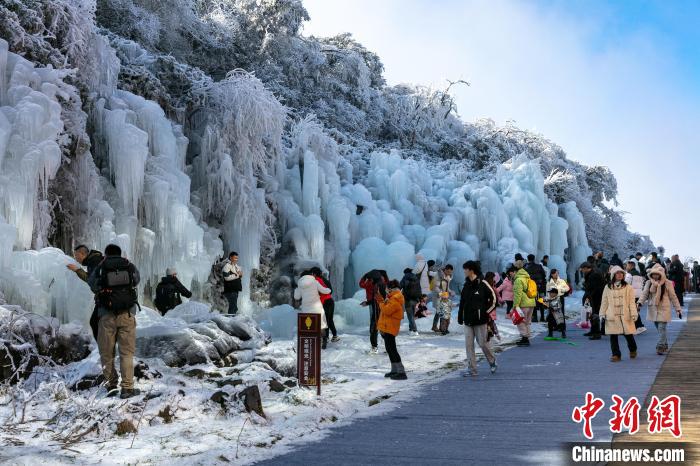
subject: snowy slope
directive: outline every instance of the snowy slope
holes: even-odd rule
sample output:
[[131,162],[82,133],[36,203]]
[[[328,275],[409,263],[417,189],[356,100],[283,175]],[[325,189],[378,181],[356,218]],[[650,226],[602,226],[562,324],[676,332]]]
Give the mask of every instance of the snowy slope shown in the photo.
[[[408,381],[393,381],[382,376],[391,367],[383,348],[378,355],[368,355],[367,335],[341,332],[341,342],[331,344],[322,357],[323,384],[321,397],[317,398],[315,389],[283,386],[288,381],[261,362],[242,363],[234,368],[221,368],[211,365],[201,365],[188,368],[201,371],[205,376],[201,379],[174,368],[167,367],[157,360],[146,360],[151,374],[158,372],[160,377],[137,383],[151,399],[146,403],[137,399],[127,402],[105,398],[101,387],[73,393],[60,381],[42,383],[34,393],[26,393],[27,402],[22,425],[12,406],[0,402],[0,418],[8,421],[0,435],[4,447],[0,454],[0,461],[10,460],[12,464],[33,464],[49,457],[60,463],[101,464],[167,463],[184,464],[205,464],[224,463],[225,459],[244,464],[284,452],[296,444],[320,438],[328,429],[356,418],[380,414],[415,397],[418,391],[430,390],[429,384],[464,365],[464,337],[457,325],[452,324],[450,335],[443,337],[429,332],[432,318],[417,320],[421,336],[408,338],[405,324],[397,341],[409,377]],[[233,394],[241,386],[251,384],[260,387],[265,419],[254,413],[243,415],[236,410],[224,411],[222,405],[210,400],[213,394],[221,391]],[[88,359],[65,367],[61,372],[66,381],[74,381],[99,371],[97,353],[93,353]],[[260,353],[262,359],[273,355],[294,360],[294,341],[279,339]],[[513,343],[518,332],[504,317],[501,309],[498,322],[502,340],[496,347]],[[127,420],[137,424],[141,421],[135,441],[132,433],[121,437],[114,434],[118,421]],[[92,421],[100,425],[96,431],[80,438],[75,437],[90,427]],[[273,391],[269,382],[271,378],[280,382],[279,392]],[[57,418],[56,423],[45,423],[49,418]],[[489,377],[488,371],[484,369],[480,377]]]

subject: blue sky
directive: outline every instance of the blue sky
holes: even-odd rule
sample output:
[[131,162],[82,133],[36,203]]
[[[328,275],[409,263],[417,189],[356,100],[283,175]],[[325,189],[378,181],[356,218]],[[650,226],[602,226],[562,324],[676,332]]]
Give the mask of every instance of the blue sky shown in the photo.
[[671,0],[667,1],[519,0],[471,1],[443,0],[303,0],[312,20],[305,25],[304,33],[325,36],[348,32],[382,58],[388,83],[411,82],[445,87],[446,79],[467,79],[472,85],[455,90],[459,113],[466,120],[489,117],[500,123],[514,119],[519,126],[539,132],[562,146],[572,159],[585,163],[609,166],[618,179],[620,205],[632,230],[651,235],[655,242],[684,256],[700,256],[700,218],[695,211],[700,198],[700,69],[700,1]]

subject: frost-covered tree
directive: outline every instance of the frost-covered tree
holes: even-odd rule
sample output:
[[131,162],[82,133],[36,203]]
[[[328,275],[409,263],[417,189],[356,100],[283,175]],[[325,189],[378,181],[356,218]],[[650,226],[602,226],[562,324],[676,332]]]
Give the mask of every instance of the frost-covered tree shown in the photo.
[[[58,165],[26,195],[31,228],[14,218],[0,220],[0,231],[19,227],[26,247],[58,246],[67,251],[77,242],[120,242],[152,279],[167,262],[182,264],[201,296],[215,297],[217,282],[205,276],[224,247],[240,250],[243,265],[254,271],[246,276],[246,295],[261,303],[286,302],[291,281],[301,266],[317,264],[330,271],[336,294],[351,295],[361,269],[373,264],[397,272],[418,250],[441,260],[461,261],[478,258],[490,267],[503,267],[514,252],[550,253],[561,268],[594,249],[622,254],[654,248],[648,238],[629,232],[616,203],[617,184],[607,167],[588,167],[568,159],[565,151],[544,136],[520,129],[513,121],[501,126],[490,120],[462,122],[451,93],[453,86],[469,83],[448,81],[443,89],[407,84],[387,86],[380,58],[348,34],[325,38],[304,36],[303,23],[309,16],[300,0],[7,0],[0,3],[0,32],[8,43],[8,57],[23,56],[57,89],[61,128],[47,136],[61,151]],[[13,120],[1,126],[16,132],[22,126]],[[31,150],[11,153],[13,163]],[[0,251],[16,242],[0,240]],[[0,270],[13,261],[0,260]],[[44,81],[28,79],[36,88]]]

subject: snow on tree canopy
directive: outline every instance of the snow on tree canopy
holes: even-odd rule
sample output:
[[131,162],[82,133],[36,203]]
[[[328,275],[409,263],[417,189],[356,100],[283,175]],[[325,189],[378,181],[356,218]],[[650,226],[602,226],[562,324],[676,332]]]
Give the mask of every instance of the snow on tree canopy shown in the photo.
[[[357,291],[359,278],[372,268],[386,269],[391,278],[401,279],[403,269],[415,265],[415,254],[455,267],[455,287],[463,280],[461,263],[480,259],[484,270],[505,271],[516,253],[550,255],[550,264],[573,279],[577,266],[594,248],[626,255],[636,249],[653,250],[650,239],[626,231],[621,214],[604,204],[616,197],[616,179],[605,167],[587,167],[567,159],[563,150],[543,137],[511,126],[499,127],[489,120],[462,123],[448,91],[408,85],[386,86],[380,58],[347,35],[321,39],[301,36],[301,23],[309,17],[300,1],[203,3],[169,0],[167,9],[143,0],[36,0],[1,7],[0,44],[0,292],[29,310],[65,321],[87,319],[92,301],[88,287],[66,268],[72,248],[83,243],[96,250],[115,242],[141,271],[140,296],[148,303],[166,267],[175,267],[182,282],[193,289],[196,298],[217,302],[221,291],[214,264],[230,250],[237,251],[244,269],[242,307],[245,313],[291,303],[292,283],[304,269],[317,265],[328,272],[336,298],[351,298]],[[43,36],[31,34],[40,18],[49,18]]]

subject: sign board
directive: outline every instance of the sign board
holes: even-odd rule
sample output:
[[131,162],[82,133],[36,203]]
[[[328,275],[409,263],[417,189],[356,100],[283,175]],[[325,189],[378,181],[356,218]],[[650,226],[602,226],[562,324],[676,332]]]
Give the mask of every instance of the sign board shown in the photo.
[[299,384],[307,386],[317,386],[317,395],[321,395],[321,315],[313,313],[298,313],[297,363]]

